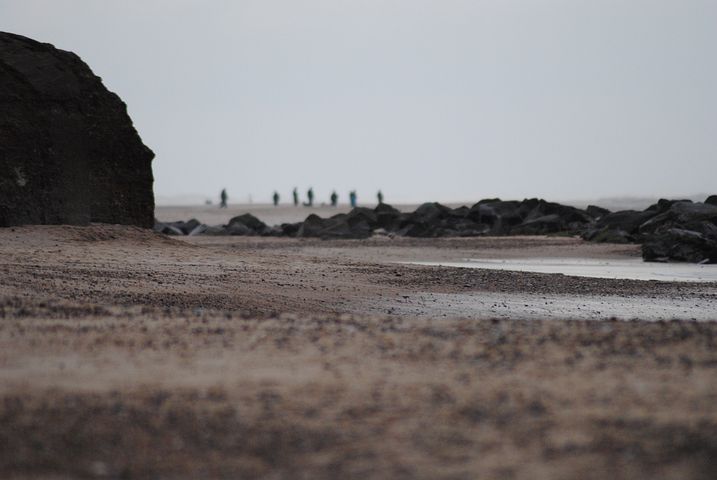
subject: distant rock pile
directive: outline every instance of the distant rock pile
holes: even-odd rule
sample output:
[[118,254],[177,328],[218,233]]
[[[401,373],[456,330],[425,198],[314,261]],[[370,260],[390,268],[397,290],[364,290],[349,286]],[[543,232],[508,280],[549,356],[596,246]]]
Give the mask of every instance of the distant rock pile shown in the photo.
[[153,179],[151,165],[154,153],[142,143],[120,98],[107,90],[101,81],[77,55],[18,35],[0,32],[0,177],[0,227],[21,224],[86,224],[91,222],[134,225],[151,228],[154,214]]
[[271,227],[249,214],[234,217],[225,226],[207,226],[194,219],[185,222],[155,223],[155,231],[172,235],[246,235],[308,237],[328,239],[362,239],[377,234],[427,238],[461,236],[543,235],[548,234],[577,235],[592,242],[623,243],[641,243],[645,261],[667,261],[671,260],[704,263],[717,263],[717,196],[711,196],[703,203],[686,200],[662,200],[642,211],[633,210],[614,212],[595,206],[589,206],[584,210],[539,199],[528,199],[521,201],[503,201],[499,199],[484,199],[469,208],[465,206],[453,209],[438,203],[425,203],[413,212],[405,213],[383,203],[372,209],[358,207],[347,213],[324,218],[311,214],[302,222]]

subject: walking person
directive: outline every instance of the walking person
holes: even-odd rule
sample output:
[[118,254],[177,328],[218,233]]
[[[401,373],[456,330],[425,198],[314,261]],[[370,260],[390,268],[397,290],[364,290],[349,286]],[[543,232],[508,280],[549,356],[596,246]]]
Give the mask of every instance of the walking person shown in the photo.
[[226,189],[222,189],[221,193],[220,194],[220,208],[227,208],[227,204],[228,196]]
[[293,193],[293,202],[295,207],[299,205],[299,197],[297,188],[295,187],[293,190],[292,195]]
[[276,190],[273,195],[273,203],[275,207],[277,207],[280,199],[279,193]]
[[384,198],[382,193],[380,189],[377,194],[378,203],[379,205],[383,204],[383,200]]
[[355,208],[357,203],[357,195],[355,190],[352,190],[349,194],[350,204],[352,208]]
[[338,196],[335,190],[334,190],[331,195],[330,198],[331,206],[336,208],[338,200]]
[[313,188],[309,188],[307,192],[307,203],[305,203],[305,206],[312,207],[313,205],[314,195]]

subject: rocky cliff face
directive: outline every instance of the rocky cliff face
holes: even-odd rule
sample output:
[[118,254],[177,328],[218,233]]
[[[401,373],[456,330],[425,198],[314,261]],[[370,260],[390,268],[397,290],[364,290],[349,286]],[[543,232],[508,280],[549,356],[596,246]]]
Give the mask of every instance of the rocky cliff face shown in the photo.
[[125,224],[152,227],[154,214],[153,179],[151,165],[154,153],[142,143],[127,113],[126,106],[119,97],[105,88],[101,81],[77,55],[21,36],[0,32],[0,177],[0,226],[24,224],[86,224],[91,222]]

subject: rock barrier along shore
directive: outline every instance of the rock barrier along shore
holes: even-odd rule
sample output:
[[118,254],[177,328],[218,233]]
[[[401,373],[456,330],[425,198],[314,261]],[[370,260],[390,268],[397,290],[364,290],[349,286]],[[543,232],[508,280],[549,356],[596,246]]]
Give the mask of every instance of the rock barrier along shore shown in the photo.
[[582,209],[538,199],[527,199],[520,201],[505,201],[498,199],[484,199],[470,207],[451,208],[438,203],[425,203],[412,212],[402,212],[387,204],[381,204],[372,209],[357,206],[350,212],[322,218],[312,213],[302,222],[269,226],[249,213],[234,217],[226,225],[208,226],[196,220],[169,222],[155,222],[154,231],[170,235],[223,235],[301,237],[331,239],[359,239],[380,235],[432,238],[447,237],[526,235],[578,235],[586,240],[594,242],[642,244],[643,259],[647,261],[682,261],[698,263],[717,263],[717,195],[712,195],[703,202],[662,199],[642,211],[628,210],[614,212],[592,205]]

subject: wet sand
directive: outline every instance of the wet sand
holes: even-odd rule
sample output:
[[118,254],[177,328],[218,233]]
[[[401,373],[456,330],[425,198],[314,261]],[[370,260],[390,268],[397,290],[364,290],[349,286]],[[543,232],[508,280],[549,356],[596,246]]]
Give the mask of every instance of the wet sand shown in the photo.
[[438,262],[417,261],[412,264],[423,265],[530,272],[545,273],[558,273],[566,275],[594,278],[649,280],[681,282],[717,282],[717,266],[704,264],[644,262],[641,258],[616,258],[612,259],[568,258],[555,257],[551,258],[533,258],[528,257],[515,259],[491,259],[469,258],[458,261]]
[[[169,238],[126,226],[0,228],[0,478],[15,478],[653,478],[711,478],[717,466],[717,286],[713,284],[583,278],[554,274],[409,265],[398,262],[460,258],[637,258],[635,246],[591,245],[572,238],[387,239],[340,241],[222,237]],[[598,312],[595,303],[582,315],[587,300],[608,305]],[[614,321],[613,316],[640,320]]]

